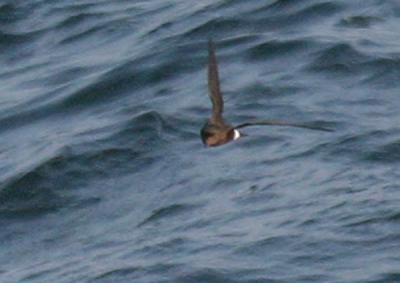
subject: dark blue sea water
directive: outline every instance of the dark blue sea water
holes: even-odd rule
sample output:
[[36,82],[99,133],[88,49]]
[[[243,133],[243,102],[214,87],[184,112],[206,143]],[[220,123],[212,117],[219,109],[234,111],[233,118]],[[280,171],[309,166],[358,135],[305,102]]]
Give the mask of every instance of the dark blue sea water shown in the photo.
[[[353,282],[357,283],[400,282],[400,3],[396,0],[210,0],[198,1],[176,0],[117,1],[79,0],[30,1],[0,0],[0,283],[144,282],[213,283]],[[204,148],[198,134],[210,111],[206,75],[208,38],[216,42],[226,119],[234,124],[256,119],[274,119],[328,126],[336,131],[329,133],[282,127],[257,127],[245,129],[246,137],[220,147]]]

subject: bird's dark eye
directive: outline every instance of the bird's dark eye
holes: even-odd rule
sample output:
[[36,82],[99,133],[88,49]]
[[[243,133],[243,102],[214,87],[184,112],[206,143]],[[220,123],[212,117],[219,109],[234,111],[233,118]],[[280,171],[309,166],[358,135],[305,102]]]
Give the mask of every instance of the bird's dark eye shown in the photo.
[[205,132],[204,135],[205,138],[209,138],[209,137],[213,136],[213,134],[209,132]]
[[201,130],[201,136],[205,138],[207,138],[213,135],[213,134],[206,129],[207,123]]

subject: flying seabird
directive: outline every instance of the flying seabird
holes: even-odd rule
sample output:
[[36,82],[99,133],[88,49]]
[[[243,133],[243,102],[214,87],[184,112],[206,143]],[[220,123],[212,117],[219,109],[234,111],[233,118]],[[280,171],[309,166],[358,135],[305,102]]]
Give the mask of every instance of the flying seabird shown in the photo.
[[212,103],[212,109],[211,116],[202,128],[201,131],[201,138],[204,145],[209,146],[218,146],[239,138],[244,135],[240,133],[238,129],[250,126],[286,126],[304,128],[313,130],[328,131],[332,131],[331,129],[303,124],[291,123],[283,121],[270,120],[266,120],[242,123],[236,126],[231,125],[224,120],[222,115],[224,106],[223,98],[220,90],[220,86],[217,61],[215,51],[215,47],[213,42],[209,39],[208,48],[209,57],[208,66],[208,94]]

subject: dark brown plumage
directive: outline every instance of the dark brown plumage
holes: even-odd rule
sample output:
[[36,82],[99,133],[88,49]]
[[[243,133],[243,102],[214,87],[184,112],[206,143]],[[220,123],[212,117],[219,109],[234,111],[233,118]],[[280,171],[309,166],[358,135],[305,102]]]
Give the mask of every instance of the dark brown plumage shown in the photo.
[[208,146],[216,146],[224,144],[230,141],[238,139],[241,135],[238,129],[250,126],[286,126],[297,127],[315,130],[326,131],[333,131],[330,129],[320,127],[294,123],[290,123],[282,121],[268,120],[249,122],[234,126],[231,125],[225,122],[223,118],[223,110],[224,106],[223,99],[220,89],[220,84],[219,80],[218,67],[214,43],[209,39],[208,48],[209,57],[208,64],[208,87],[209,91],[208,93],[212,103],[212,109],[211,116],[202,128],[201,131],[201,138],[204,144]]

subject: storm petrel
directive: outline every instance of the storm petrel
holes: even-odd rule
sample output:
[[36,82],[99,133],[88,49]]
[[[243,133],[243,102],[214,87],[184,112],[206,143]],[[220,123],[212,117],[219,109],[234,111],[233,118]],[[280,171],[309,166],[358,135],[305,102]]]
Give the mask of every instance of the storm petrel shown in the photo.
[[224,120],[222,115],[224,106],[223,99],[220,89],[219,75],[214,43],[209,39],[208,48],[209,57],[208,64],[208,94],[212,103],[212,109],[211,116],[202,128],[201,131],[201,138],[204,145],[209,146],[218,146],[229,142],[233,140],[236,140],[242,136],[238,129],[250,126],[284,126],[297,127],[315,130],[326,131],[332,131],[331,129],[303,124],[291,123],[283,121],[270,120],[266,120],[243,123],[236,126],[233,126],[226,122]]

